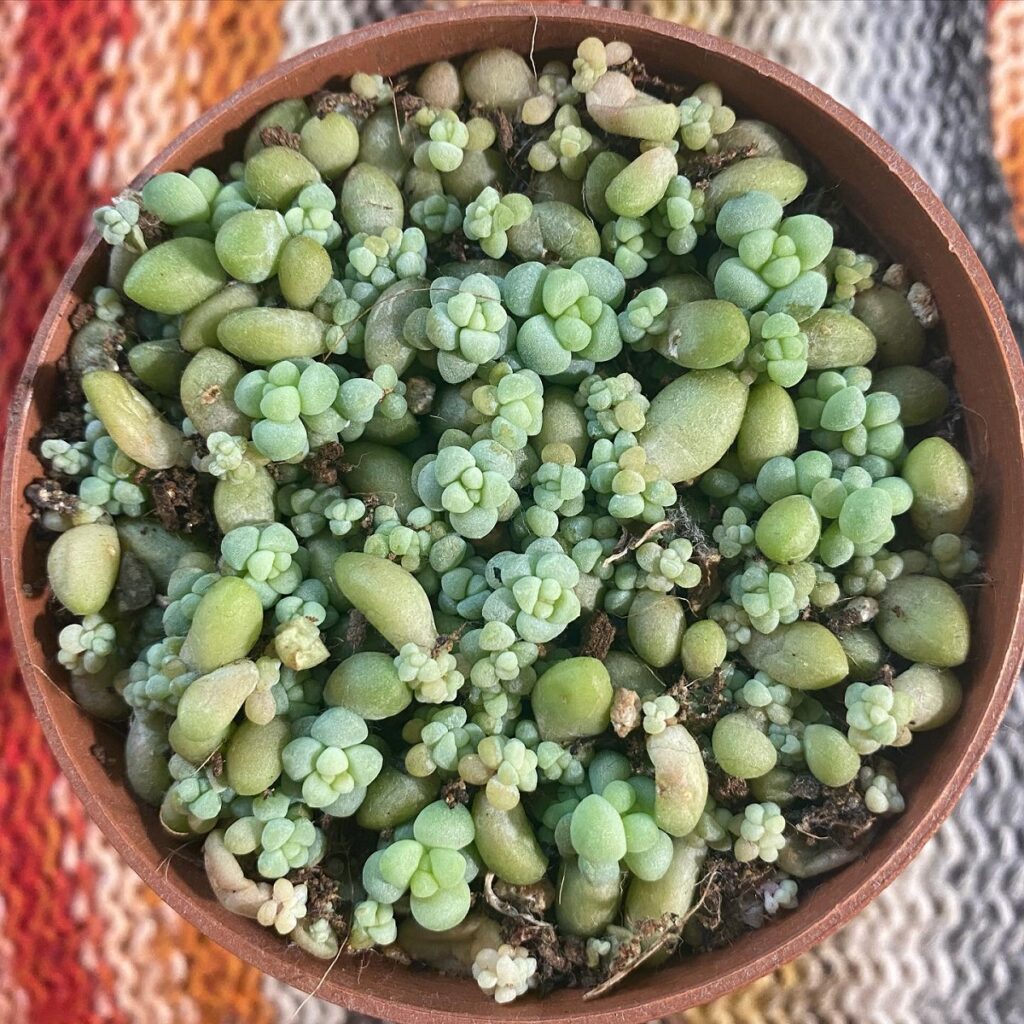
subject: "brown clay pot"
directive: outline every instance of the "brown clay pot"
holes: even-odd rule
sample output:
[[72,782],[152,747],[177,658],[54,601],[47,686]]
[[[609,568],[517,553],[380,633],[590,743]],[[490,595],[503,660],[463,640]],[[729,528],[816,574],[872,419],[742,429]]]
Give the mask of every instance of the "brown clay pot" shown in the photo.
[[107,837],[150,887],[189,921],[237,955],[281,980],[367,1014],[408,1022],[585,1020],[621,1024],[648,1020],[711,1000],[763,975],[818,943],[858,912],[903,870],[949,813],[975,771],[1006,707],[1024,650],[1021,595],[1024,572],[1022,417],[1024,370],[1013,335],[989,279],[959,227],[918,175],[876,134],[832,99],[779,66],[727,42],[627,11],[543,4],[533,8],[505,4],[412,15],[363,29],[308,51],[249,84],[182,134],[146,168],[139,180],[163,169],[186,169],[219,149],[239,145],[246,122],[274,100],[306,94],[358,70],[389,72],[498,45],[528,53],[571,49],[588,34],[628,41],[649,70],[668,79],[715,80],[739,111],[774,123],[817,159],[845,202],[888,249],[934,289],[965,410],[968,441],[980,493],[976,530],[983,541],[988,582],[977,595],[972,658],[964,670],[965,698],[959,717],[944,730],[915,737],[913,765],[904,778],[908,809],[884,830],[862,858],[810,889],[797,911],[717,952],[683,960],[630,980],[600,1000],[584,1003],[579,991],[561,991],[498,1008],[472,984],[370,957],[364,962],[346,957],[328,967],[216,904],[204,879],[198,844],[165,861],[172,844],[160,829],[154,810],[139,807],[123,783],[123,732],[87,718],[63,690],[54,658],[55,632],[40,586],[44,578],[44,552],[33,533],[22,491],[41,469],[26,444],[54,408],[55,365],[69,338],[68,314],[101,278],[107,254],[94,233],[86,241],[55,295],[32,347],[14,402],[3,472],[2,511],[4,587],[16,648],[26,683],[44,730],[71,784]]

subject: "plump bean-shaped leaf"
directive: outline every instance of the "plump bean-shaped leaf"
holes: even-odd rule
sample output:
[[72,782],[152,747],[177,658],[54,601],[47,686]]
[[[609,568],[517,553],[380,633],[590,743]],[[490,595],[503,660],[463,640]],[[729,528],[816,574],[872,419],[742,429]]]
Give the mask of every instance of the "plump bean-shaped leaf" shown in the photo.
[[368,786],[365,797],[356,814],[356,822],[361,827],[380,832],[411,820],[424,808],[436,799],[440,783],[439,777],[435,774],[427,778],[416,778],[385,764],[380,773]]
[[402,416],[393,420],[376,413],[364,429],[363,437],[366,441],[381,444],[387,446],[402,446],[415,440],[420,436],[421,430],[420,421],[411,411],[407,410]]
[[600,236],[594,224],[585,213],[563,202],[547,201],[534,204],[530,217],[524,224],[508,229],[509,249],[522,260],[540,260],[559,263],[570,266],[583,258],[600,256],[601,250]]
[[944,439],[930,436],[919,443],[909,452],[901,473],[915,494],[910,510],[910,518],[915,528],[924,539],[930,540],[944,533],[961,534],[966,527],[973,511],[974,491],[973,473],[962,455]]
[[648,460],[656,465],[670,482],[676,483],[694,479],[717,463],[737,438],[748,399],[748,389],[732,371],[719,368],[708,370],[694,370],[678,378],[661,390],[652,402],[645,426],[636,437],[647,453]]
[[[431,63],[421,72],[416,82],[416,94],[424,98],[429,105],[438,108],[456,109],[461,103],[464,97],[461,79],[458,69],[449,61],[442,60]],[[481,87],[486,87],[486,83],[481,83]]]
[[714,175],[705,196],[705,209],[709,218],[713,219],[726,201],[752,191],[759,191],[769,194],[785,207],[802,193],[807,183],[807,174],[797,165],[776,157],[754,156],[735,162]]
[[918,366],[906,365],[883,369],[873,376],[872,391],[892,393],[900,402],[900,420],[905,427],[920,426],[933,421],[944,413],[949,403],[949,392],[945,384],[931,372]]
[[877,347],[876,339],[868,326],[856,317],[844,311],[831,309],[823,309],[801,322],[801,329],[806,333],[808,340],[808,367],[812,370],[817,370],[865,365],[874,358]]
[[375,721],[393,717],[405,709],[413,701],[408,685],[400,679],[392,657],[384,653],[360,652],[346,659],[331,673],[324,690],[324,698],[327,705],[347,707],[367,721]]
[[395,507],[402,518],[421,503],[411,483],[413,465],[406,455],[396,449],[367,441],[361,441],[345,446],[345,462],[352,467],[344,472],[344,482],[349,493],[353,496],[364,498],[370,495],[378,497],[382,503]]
[[475,797],[472,808],[476,848],[486,867],[498,877],[513,885],[531,885],[543,879],[549,862],[540,846],[521,802],[508,811],[496,809],[481,790]]
[[535,81],[532,71],[522,55],[512,50],[503,48],[492,48],[477,53],[468,58],[462,67],[461,77],[463,87],[470,100],[489,110],[500,109],[509,114],[516,112],[523,102],[535,93]]
[[749,780],[750,791],[756,800],[763,802],[774,802],[784,809],[793,805],[798,798],[792,794],[792,786],[796,773],[791,769],[778,765],[762,776]]
[[677,273],[663,278],[657,283],[667,295],[667,309],[671,312],[677,308],[689,303],[714,299],[714,289],[712,283],[702,275],[697,273]]
[[879,489],[873,487],[858,490],[849,495],[843,504],[838,520],[838,524],[844,536],[855,544],[871,542],[884,529],[892,514],[892,503],[888,495]]
[[330,279],[333,271],[331,260],[325,248],[317,241],[303,234],[287,240],[281,251],[278,278],[283,296],[290,305],[299,309],[308,309],[312,306]]
[[414,310],[430,307],[429,282],[422,278],[410,278],[395,282],[386,289],[373,305],[366,319],[364,337],[364,350],[367,367],[372,370],[382,365],[391,365],[400,376],[410,367],[417,352],[403,340],[403,326]]
[[121,547],[118,532],[113,527],[99,523],[76,526],[59,535],[50,550],[47,560],[47,572],[50,585],[57,600],[75,614],[84,616],[98,613],[107,603],[117,582],[121,559]]
[[872,628],[867,627],[851,630],[839,638],[849,664],[849,680],[854,681],[868,682],[876,679],[882,666],[886,661],[887,652]]
[[453,171],[441,174],[444,192],[453,197],[464,207],[475,200],[486,187],[493,187],[503,193],[507,191],[508,177],[508,168],[502,156],[494,147],[481,151],[465,151],[461,165]]
[[142,197],[143,203],[147,210],[165,223],[173,226],[207,219],[210,211],[207,199],[197,184],[185,175],[178,172],[165,172],[150,178],[142,188]]
[[418,815],[414,826],[414,837],[425,846],[450,850],[461,850],[473,842],[475,831],[471,813],[468,808],[460,804],[449,807],[445,800],[438,800],[431,804]]
[[586,420],[583,411],[574,401],[573,392],[566,388],[553,385],[545,385],[541,430],[534,440],[534,445],[539,452],[549,443],[566,443],[572,448],[577,464],[583,463],[590,441],[587,433]]
[[196,609],[190,629],[181,650],[181,658],[198,672],[207,672],[245,657],[257,641],[263,626],[264,611],[259,595],[243,579],[236,577],[223,577],[205,592]]
[[624,651],[610,650],[605,659],[605,666],[608,672],[614,689],[626,689],[637,693],[641,698],[656,697],[664,692],[665,686],[662,680],[639,657]]
[[134,793],[141,799],[152,806],[158,806],[172,781],[166,762],[170,753],[165,716],[136,714],[131,720],[125,745],[125,775]]
[[595,296],[608,306],[617,309],[621,304],[625,296],[626,287],[625,278],[615,265],[602,257],[584,257],[573,264],[572,270],[581,276],[587,283],[589,294]]
[[130,519],[122,517],[116,523],[117,534],[124,550],[140,560],[153,576],[162,593],[166,592],[171,574],[184,556],[203,551],[203,545],[193,538],[169,532],[158,524],[141,519]]
[[795,404],[786,390],[770,380],[763,380],[751,388],[747,405],[737,440],[737,452],[742,469],[750,477],[755,477],[766,461],[777,456],[789,456],[795,452],[799,438],[799,426]]
[[117,338],[118,327],[95,316],[88,321],[72,335],[67,351],[69,367],[72,373],[81,375],[97,369],[116,370],[119,366],[112,354]]
[[645,590],[638,594],[631,605],[627,621],[627,632],[634,650],[649,665],[656,668],[666,667],[678,658],[681,642],[686,626],[685,613],[682,602],[674,595]]
[[113,288],[122,293],[124,292],[124,282],[130,269],[138,259],[139,254],[124,246],[119,246],[111,249],[109,255],[109,263],[106,282],[107,286]]
[[218,230],[215,242],[217,256],[225,270],[237,281],[252,284],[263,282],[277,273],[283,248],[290,236],[283,215],[276,210],[244,210],[229,218]]
[[221,321],[228,313],[257,306],[259,301],[259,291],[250,285],[232,283],[196,306],[182,317],[180,332],[180,344],[185,351],[196,352],[204,347],[218,347],[217,329]]
[[878,362],[883,367],[920,363],[924,353],[925,343],[925,331],[914,315],[906,298],[901,292],[882,284],[878,284],[858,294],[854,304],[854,315],[865,323],[877,340]]
[[708,619],[691,624],[683,636],[680,651],[683,668],[688,678],[697,679],[706,678],[725,661],[727,653],[727,639],[720,625]]
[[769,559],[782,563],[791,563],[804,560],[812,553],[820,538],[821,528],[820,516],[808,497],[801,494],[794,494],[772,503],[759,519],[755,532],[755,540],[758,547]]
[[290,727],[286,719],[276,718],[267,723],[260,725],[250,721],[243,722],[232,735],[226,747],[225,758],[228,785],[242,796],[256,796],[271,788],[280,776],[282,768],[281,754],[291,737]]
[[614,215],[607,203],[605,193],[610,183],[629,163],[627,158],[610,150],[604,150],[589,162],[583,192],[585,207],[596,220],[602,224],[614,219]]
[[646,215],[662,199],[669,184],[678,173],[678,167],[675,156],[670,150],[664,147],[654,147],[643,152],[613,178],[605,191],[605,202],[615,215],[636,218]]
[[129,270],[124,283],[125,294],[144,308],[168,315],[175,315],[189,311],[221,289],[226,281],[226,274],[218,260],[213,243],[196,237],[180,237],[164,242],[142,254]]
[[783,206],[775,197],[764,191],[755,190],[733,198],[725,202],[720,210],[715,223],[715,231],[723,244],[734,249],[738,248],[744,236],[752,232],[774,230],[779,226],[784,214]]
[[229,313],[218,325],[217,334],[221,346],[232,354],[247,362],[265,366],[282,360],[318,356],[324,352],[325,324],[311,312],[284,308],[258,307]]
[[821,309],[827,297],[828,288],[824,276],[812,270],[807,270],[790,284],[777,290],[764,304],[764,310],[770,314],[779,313],[788,314],[798,321],[803,322]]
[[179,394],[182,406],[198,432],[205,437],[212,433],[219,431],[238,436],[248,436],[251,420],[239,411],[233,400],[234,391],[245,372],[240,363],[227,353],[215,348],[203,348],[196,352],[182,372],[180,379]]
[[765,672],[775,680],[796,689],[815,690],[830,686],[846,678],[849,668],[845,652],[835,635],[818,623],[799,621],[788,625],[781,625],[769,635],[755,633],[742,649],[745,658],[756,670]]
[[115,443],[130,458],[148,468],[157,470],[186,465],[190,462],[190,448],[180,430],[166,421],[152,404],[118,372],[98,370],[82,376],[82,387],[95,415],[99,418]]
[[667,332],[655,339],[655,348],[662,356],[679,365],[692,369],[710,369],[727,364],[737,357],[748,344],[750,336],[747,321],[740,309],[731,302],[715,299],[704,299],[675,305],[669,315]]
[[659,827],[674,837],[688,835],[696,825],[705,806],[708,790],[708,775],[699,748],[692,736],[684,726],[678,724],[668,726],[660,733],[646,736],[647,753],[653,765],[656,790],[654,810],[654,818]]
[[219,528],[225,534],[239,526],[261,524],[274,520],[277,511],[276,502],[277,484],[270,472],[263,466],[254,463],[254,475],[250,479],[238,482],[225,478],[217,481],[213,496],[213,512]]
[[360,143],[359,134],[351,118],[338,111],[329,111],[322,118],[316,117],[309,118],[302,126],[300,133],[300,152],[328,180],[338,177],[354,163],[358,155]]
[[572,815],[570,823],[570,836],[573,847],[582,858],[594,865],[616,865],[626,854],[628,846],[622,817],[618,809],[602,796],[592,793],[584,798]]
[[[346,708],[334,707],[319,715],[310,731],[312,738],[328,747],[349,748],[361,743],[367,738],[368,732],[366,724],[358,715]],[[351,751],[349,756],[355,758],[355,752]]]
[[427,651],[432,649],[438,637],[430,600],[415,577],[395,563],[378,557],[357,552],[348,552],[339,556],[334,565],[334,576],[339,589],[344,596],[392,646],[399,650],[405,643],[413,643]]
[[126,667],[119,656],[116,655],[108,659],[107,663],[99,673],[91,674],[75,672],[70,675],[69,684],[71,695],[85,713],[102,721],[113,722],[123,722],[128,718],[130,713],[115,683],[116,676]]
[[385,171],[366,163],[358,163],[348,171],[341,190],[340,205],[341,214],[350,234],[364,232],[370,235],[380,235],[390,226],[402,230],[404,215],[404,204],[401,193],[394,181]]
[[825,786],[834,787],[845,786],[855,779],[860,769],[860,757],[842,732],[830,726],[822,724],[812,724],[807,726],[804,735],[804,747],[807,764],[812,774]]
[[618,71],[607,71],[586,94],[587,112],[599,127],[608,132],[633,138],[666,143],[671,141],[679,127],[680,116],[678,107],[637,90],[628,76]]
[[624,905],[626,927],[634,927],[642,921],[657,919],[668,913],[683,919],[690,909],[707,851],[703,844],[694,844],[676,838],[673,842],[673,855],[668,871],[658,880],[649,882],[635,877],[629,882]]
[[897,654],[914,662],[922,662],[941,668],[950,668],[960,665],[966,660],[970,644],[970,621],[963,603],[954,589],[943,580],[923,575],[899,577],[889,584],[879,599],[880,608],[875,627],[881,639]]
[[128,359],[131,370],[145,386],[165,397],[173,397],[177,395],[182,372],[189,361],[189,356],[179,346],[177,339],[160,339],[151,341],[140,342],[131,348],[128,354]]
[[213,672],[202,675],[191,683],[180,699],[175,720],[170,729],[169,737],[173,750],[194,763],[197,756],[201,759],[209,755],[222,742],[246,699],[254,690],[259,680],[259,670],[254,662],[244,660],[216,668]]
[[555,911],[558,928],[564,934],[585,937],[600,935],[618,915],[622,897],[619,874],[615,873],[596,882],[589,880],[581,871],[576,859],[564,859],[562,863],[557,886],[557,896]]
[[410,896],[409,904],[412,915],[419,924],[430,931],[443,932],[456,926],[464,919],[471,906],[472,898],[468,884],[464,880],[453,887],[442,889],[428,897],[421,897],[414,894]]
[[535,260],[520,263],[510,269],[502,281],[502,298],[509,312],[520,318],[527,318],[544,312],[544,286],[548,276],[548,270],[544,264]]
[[534,714],[542,740],[567,741],[600,734],[609,726],[612,697],[612,688],[608,671],[599,660],[588,657],[575,657],[558,662],[542,674],[535,685],[531,697]]
[[916,663],[893,679],[893,691],[908,694],[913,704],[913,712],[909,725],[911,732],[922,732],[941,727],[955,716],[962,702],[962,686],[954,673],[948,669],[938,668],[928,664]]
[[362,884],[369,897],[380,902],[392,903],[397,901],[407,889],[412,875],[416,872],[424,852],[422,845],[414,840],[405,837],[371,854],[364,863],[362,873]]
[[285,210],[305,186],[320,181],[320,173],[299,151],[283,146],[268,146],[246,160],[244,179],[246,187],[258,206],[275,210]]
[[712,736],[712,748],[718,765],[728,774],[741,779],[757,778],[776,766],[777,752],[772,742],[749,716],[740,711],[725,716],[716,723]]
[[413,125],[395,118],[392,106],[382,106],[362,122],[359,135],[359,162],[382,170],[400,187],[406,175],[414,147]]

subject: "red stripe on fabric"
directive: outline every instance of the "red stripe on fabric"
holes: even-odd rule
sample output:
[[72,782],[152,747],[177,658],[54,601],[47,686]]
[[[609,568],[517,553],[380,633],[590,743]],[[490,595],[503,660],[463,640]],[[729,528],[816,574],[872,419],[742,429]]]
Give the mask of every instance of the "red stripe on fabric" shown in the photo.
[[[20,61],[10,110],[3,113],[15,129],[9,168],[17,190],[0,214],[9,230],[9,244],[0,265],[4,310],[0,326],[0,403],[9,399],[30,341],[54,290],[80,244],[90,211],[101,199],[89,185],[89,164],[103,140],[93,122],[97,99],[110,86],[100,58],[106,43],[118,37],[127,43],[135,29],[130,0],[32,0],[17,40],[5,40]],[[98,975],[82,966],[83,938],[102,924],[76,924],[71,908],[77,893],[94,891],[93,873],[82,864],[65,871],[61,861],[63,831],[69,828],[80,842],[87,824],[77,801],[60,821],[48,801],[59,771],[35,721],[19,675],[5,624],[0,628],[0,801],[6,809],[0,836],[0,888],[7,900],[6,932],[14,949],[13,977],[29,998],[28,1021],[106,1024],[124,1019],[111,1011],[112,981],[106,969]]]

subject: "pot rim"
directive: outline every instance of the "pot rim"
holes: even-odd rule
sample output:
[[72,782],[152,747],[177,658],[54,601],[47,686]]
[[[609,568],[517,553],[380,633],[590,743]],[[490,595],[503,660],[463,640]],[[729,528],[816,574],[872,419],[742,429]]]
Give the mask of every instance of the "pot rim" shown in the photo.
[[[763,954],[744,958],[720,973],[672,995],[642,1000],[646,978],[632,982],[637,997],[625,1009],[602,1008],[601,1003],[581,1003],[575,1016],[600,1024],[623,1024],[655,1018],[724,996],[804,953],[850,920],[902,872],[950,813],[976,771],[1006,710],[1024,655],[1024,601],[1018,602],[1012,638],[963,760],[954,766],[936,798],[919,812],[919,820],[879,869],[827,910],[820,910],[796,935]],[[916,171],[877,133],[834,99],[782,66],[733,43],[633,11],[548,2],[540,7],[528,6],[534,20],[556,18],[609,36],[618,28],[639,29],[702,48],[718,58],[752,67],[773,87],[802,96],[822,110],[834,124],[880,156],[891,178],[898,180],[944,236],[966,280],[982,300],[1014,393],[1018,425],[1024,427],[1024,364],[1001,303],[981,262],[957,223]],[[84,753],[71,750],[49,711],[51,700],[64,699],[38,663],[46,661],[23,613],[18,551],[11,542],[0,550],[4,594],[17,658],[38,719],[64,774],[100,829],[134,871],[176,912],[238,957],[289,984],[309,990],[310,978],[320,974],[320,961],[297,962],[268,951],[220,919],[227,911],[202,904],[153,865],[146,852],[125,833],[120,823],[94,795],[77,765]],[[185,142],[215,126],[227,131],[237,127],[230,115],[239,102],[311,63],[367,43],[385,44],[397,34],[413,33],[420,28],[455,22],[495,23],[527,17],[523,4],[497,3],[440,11],[420,11],[369,25],[311,48],[263,73],[208,111],[165,146],[132,181],[133,187],[174,162]],[[15,538],[15,524],[28,515],[18,484],[18,468],[28,453],[25,435],[34,379],[83,269],[100,244],[100,235],[93,229],[63,277],[36,334],[12,400],[0,484],[0,529],[4,538]],[[400,997],[366,991],[354,971],[350,978],[335,974],[331,981],[350,1009],[388,1019],[418,1022],[481,1020],[480,1015],[452,1008],[444,1012],[430,1011]],[[549,1009],[550,1001],[531,1001],[518,1013],[504,1014],[496,1007],[492,1020],[550,1021],[565,1018]]]

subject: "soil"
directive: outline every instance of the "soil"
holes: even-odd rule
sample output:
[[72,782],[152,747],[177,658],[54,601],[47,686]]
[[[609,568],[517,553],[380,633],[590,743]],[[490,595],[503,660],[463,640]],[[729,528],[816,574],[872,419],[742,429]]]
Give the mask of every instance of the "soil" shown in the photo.
[[265,147],[271,147],[280,146],[295,150],[300,150],[300,137],[298,133],[291,132],[279,125],[273,125],[261,129],[260,134],[261,141]]
[[215,531],[216,526],[212,513],[212,498],[205,483],[194,470],[175,467],[145,475],[145,482],[149,487],[153,501],[155,513],[161,525],[169,531],[191,533],[201,529]]
[[344,462],[344,446],[339,442],[335,441],[325,444],[309,455],[303,464],[303,468],[312,476],[314,483],[327,486],[334,486],[338,483],[339,475],[348,468]]
[[705,679],[688,680],[685,674],[681,674],[678,681],[666,691],[677,700],[681,707],[676,718],[692,732],[698,734],[708,732],[725,712],[729,702],[726,685],[727,675],[720,667]]
[[582,628],[580,655],[591,657],[603,662],[606,657],[616,638],[617,632],[616,626],[605,612],[598,610],[592,614]]
[[745,864],[735,861],[731,855],[712,851],[706,859],[704,880],[700,887],[701,895],[687,929],[687,939],[701,950],[707,951],[730,944],[750,929],[745,917],[753,903],[761,901],[757,890],[775,876],[774,867],[757,860]]
[[874,825],[878,820],[868,809],[854,782],[844,787],[836,788],[823,787],[823,799],[809,807],[786,810],[785,816],[790,825],[798,831],[809,845],[813,846],[821,843],[830,843],[846,848],[854,846]]

